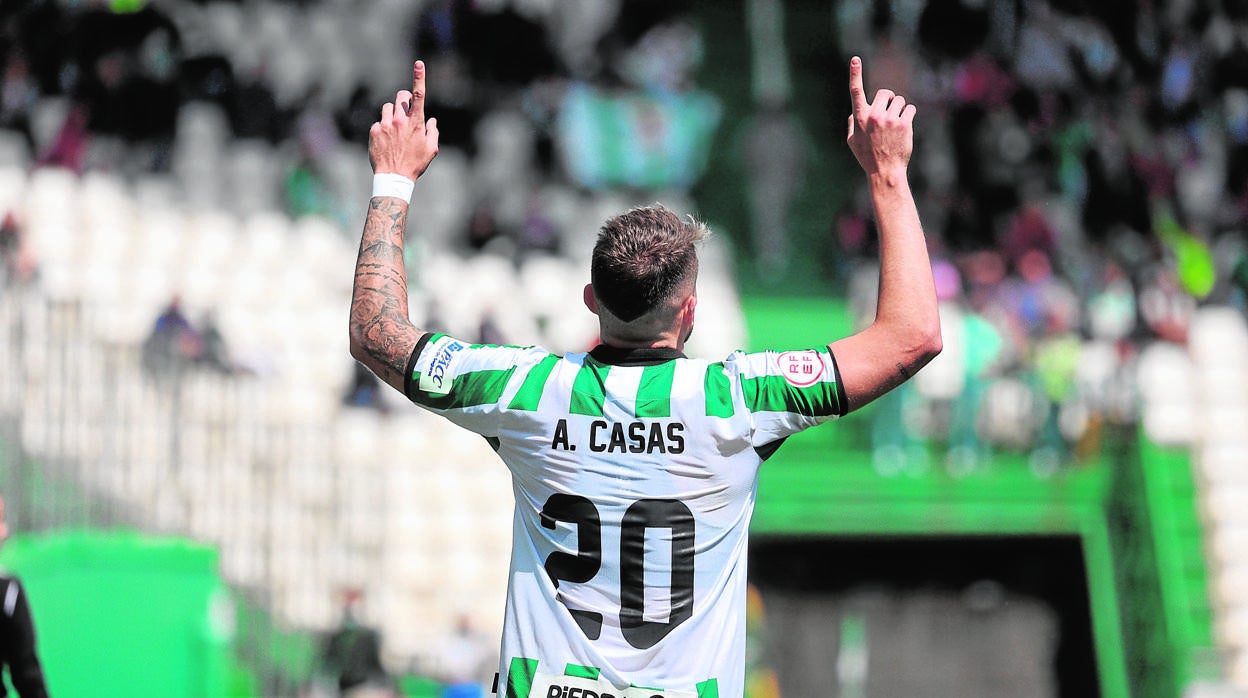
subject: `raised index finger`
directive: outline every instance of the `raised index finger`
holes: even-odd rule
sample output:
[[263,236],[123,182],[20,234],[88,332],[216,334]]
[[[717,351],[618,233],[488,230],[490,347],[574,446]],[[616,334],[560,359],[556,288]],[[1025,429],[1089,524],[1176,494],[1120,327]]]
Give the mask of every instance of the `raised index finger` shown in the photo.
[[865,113],[869,106],[866,100],[865,95],[862,76],[862,64],[861,59],[857,56],[853,56],[850,62],[850,93],[853,112],[856,117]]
[[409,116],[413,119],[417,120],[420,125],[424,123],[425,78],[425,65],[422,61],[418,60],[414,63],[413,70],[413,81],[412,92],[413,96]]

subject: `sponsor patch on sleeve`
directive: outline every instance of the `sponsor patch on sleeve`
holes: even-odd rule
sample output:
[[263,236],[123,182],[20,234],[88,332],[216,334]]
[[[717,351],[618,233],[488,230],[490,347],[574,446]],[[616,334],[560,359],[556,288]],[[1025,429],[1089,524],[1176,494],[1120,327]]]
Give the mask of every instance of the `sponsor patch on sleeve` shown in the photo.
[[467,345],[448,336],[443,336],[424,351],[432,353],[428,364],[420,374],[418,385],[419,390],[433,395],[445,395],[450,391],[455,374],[454,365]]
[[777,361],[781,374],[789,384],[799,388],[809,387],[819,381],[823,373],[823,363],[817,351],[813,350],[805,351],[791,351],[778,354]]

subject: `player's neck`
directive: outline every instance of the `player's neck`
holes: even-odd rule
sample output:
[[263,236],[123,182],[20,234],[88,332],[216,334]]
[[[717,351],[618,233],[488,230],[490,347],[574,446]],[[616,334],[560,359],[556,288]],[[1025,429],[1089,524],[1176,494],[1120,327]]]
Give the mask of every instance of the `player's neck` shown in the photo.
[[683,352],[684,342],[680,334],[676,329],[662,334],[654,338],[643,340],[624,339],[604,333],[600,333],[601,344],[620,349],[657,348],[668,348]]
[[603,336],[600,339],[601,343],[614,348],[621,349],[658,348],[668,348],[683,351],[683,342],[679,342],[672,340],[657,340],[649,342],[625,341]]

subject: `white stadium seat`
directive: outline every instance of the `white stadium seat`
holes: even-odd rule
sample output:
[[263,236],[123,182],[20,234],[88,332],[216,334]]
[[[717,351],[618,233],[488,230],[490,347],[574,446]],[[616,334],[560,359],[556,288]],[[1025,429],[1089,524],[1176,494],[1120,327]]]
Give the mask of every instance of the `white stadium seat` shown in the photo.
[[24,170],[29,167],[32,158],[30,148],[25,136],[19,131],[0,128],[0,168],[11,168]]
[[1234,363],[1242,366],[1248,353],[1248,327],[1242,314],[1233,308],[1226,306],[1209,306],[1198,309],[1190,322],[1188,345],[1193,356],[1199,363]]

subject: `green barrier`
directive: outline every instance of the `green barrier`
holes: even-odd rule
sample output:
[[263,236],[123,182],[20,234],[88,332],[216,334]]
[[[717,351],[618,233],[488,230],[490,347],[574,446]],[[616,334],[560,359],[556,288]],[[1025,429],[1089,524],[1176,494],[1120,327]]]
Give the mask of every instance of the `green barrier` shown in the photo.
[[398,680],[398,687],[401,695],[407,698],[437,698],[442,694],[443,685],[432,679],[416,675],[405,675]]
[[0,551],[0,564],[19,575],[28,591],[50,694],[62,698],[142,698],[225,696],[229,677],[234,620],[233,604],[217,572],[218,553],[210,547],[180,539],[160,538],[125,532],[77,532],[14,536]]

